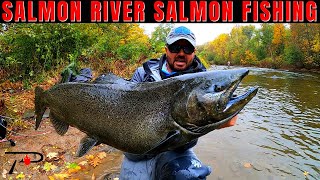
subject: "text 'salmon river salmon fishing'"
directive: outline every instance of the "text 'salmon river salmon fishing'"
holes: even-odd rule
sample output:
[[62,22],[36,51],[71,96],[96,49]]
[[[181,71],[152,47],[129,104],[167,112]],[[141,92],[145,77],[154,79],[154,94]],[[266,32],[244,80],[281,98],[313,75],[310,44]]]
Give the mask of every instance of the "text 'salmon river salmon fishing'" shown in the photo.
[[8,23],[12,22],[58,22],[77,23],[84,22],[98,22],[155,23],[167,23],[188,22],[193,23],[206,22],[237,23],[248,22],[252,23],[259,22],[279,23],[302,22],[318,22],[319,17],[318,10],[319,1],[285,1],[281,0],[265,1],[214,1],[210,0],[190,1],[151,1],[147,0],[131,1],[125,1],[121,0],[113,1],[78,1],[80,0],[72,1],[59,0],[53,1],[44,0],[34,1],[30,0],[26,1],[21,1],[3,0],[0,5],[0,22]]
[[62,135],[67,132],[69,125],[77,128],[87,134],[81,141],[77,156],[84,156],[91,148],[100,143],[106,144],[123,151],[135,154],[155,154],[181,146],[212,131],[238,114],[251,99],[256,95],[258,88],[254,87],[250,88],[245,94],[237,96],[233,95],[241,80],[250,72],[246,69],[236,69],[234,70],[221,70],[196,73],[182,75],[156,82],[136,83],[130,82],[112,74],[104,75],[90,83],[79,83],[71,82],[56,85],[44,92],[40,87],[36,88],[35,97],[36,129],[38,129],[46,108],[50,107],[50,119],[58,134]]

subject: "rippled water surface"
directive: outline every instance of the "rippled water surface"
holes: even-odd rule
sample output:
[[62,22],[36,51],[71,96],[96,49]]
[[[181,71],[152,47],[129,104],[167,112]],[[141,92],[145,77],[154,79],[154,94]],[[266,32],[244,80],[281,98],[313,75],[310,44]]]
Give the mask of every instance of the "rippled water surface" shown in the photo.
[[210,165],[213,169],[213,172],[208,179],[320,179],[320,74],[302,73],[297,73],[267,69],[253,68],[248,68],[251,70],[249,74],[242,82],[236,93],[240,94],[249,86],[259,86],[260,88],[257,94],[254,98],[240,113],[238,117],[237,125],[232,127],[214,131],[200,138],[198,145],[195,147],[195,151],[204,164]]

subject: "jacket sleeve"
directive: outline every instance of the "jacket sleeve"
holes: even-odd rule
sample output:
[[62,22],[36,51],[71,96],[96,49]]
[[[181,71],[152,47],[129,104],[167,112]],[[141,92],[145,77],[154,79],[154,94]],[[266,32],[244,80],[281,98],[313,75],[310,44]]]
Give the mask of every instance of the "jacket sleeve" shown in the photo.
[[146,73],[145,72],[143,68],[144,67],[140,67],[138,68],[137,68],[133,75],[131,79],[132,82],[138,82],[136,83],[141,82],[145,81],[144,80],[144,77]]

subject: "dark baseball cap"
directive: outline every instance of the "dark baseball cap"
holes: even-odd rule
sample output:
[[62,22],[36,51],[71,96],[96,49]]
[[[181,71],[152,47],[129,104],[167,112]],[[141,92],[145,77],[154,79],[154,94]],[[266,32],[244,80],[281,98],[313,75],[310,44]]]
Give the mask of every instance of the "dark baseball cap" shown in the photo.
[[194,33],[189,29],[184,26],[180,26],[171,30],[166,39],[166,43],[169,45],[170,45],[179,40],[184,39],[190,42],[193,46],[194,48],[196,45],[196,39]]

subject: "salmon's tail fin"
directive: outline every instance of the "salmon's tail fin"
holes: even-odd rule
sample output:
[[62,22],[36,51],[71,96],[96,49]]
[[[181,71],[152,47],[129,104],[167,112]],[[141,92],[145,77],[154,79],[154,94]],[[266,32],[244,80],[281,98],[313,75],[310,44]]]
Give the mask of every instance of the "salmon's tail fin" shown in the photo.
[[41,87],[37,86],[35,89],[35,110],[36,120],[36,124],[35,129],[37,130],[39,127],[43,116],[46,110],[47,106],[45,102],[45,92]]

